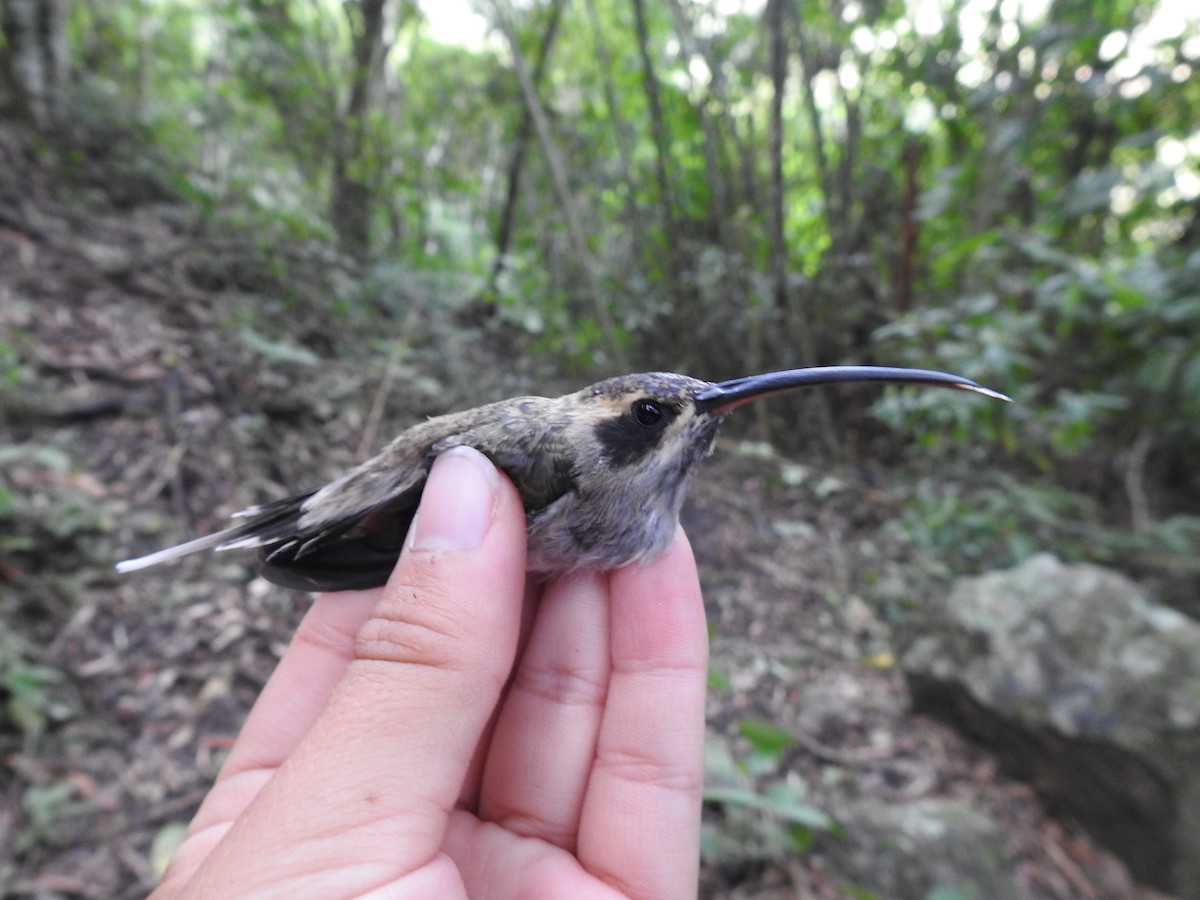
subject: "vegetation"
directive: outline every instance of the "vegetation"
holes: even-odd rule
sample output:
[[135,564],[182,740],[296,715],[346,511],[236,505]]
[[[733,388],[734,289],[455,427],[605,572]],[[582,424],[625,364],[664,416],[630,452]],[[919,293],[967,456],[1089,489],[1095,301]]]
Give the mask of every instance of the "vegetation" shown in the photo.
[[[1014,395],[1011,408],[908,393],[817,392],[781,398],[757,410],[756,435],[787,454],[824,461],[886,456],[910,469],[893,536],[963,572],[1013,562],[1039,549],[1118,564],[1137,573],[1200,573],[1200,168],[1200,14],[1174,0],[910,0],[693,0],[542,0],[459,3],[407,0],[7,0],[0,9],[0,107],[23,134],[23,154],[53,172],[65,205],[112,204],[128,210],[166,200],[187,210],[185,231],[224,236],[226,266],[190,264],[193,283],[236,286],[247,301],[225,323],[251,356],[307,373],[340,350],[334,327],[285,329],[281,320],[355,324],[358,333],[386,336],[389,374],[407,349],[414,309],[438,309],[443,321],[480,323],[509,352],[575,382],[624,370],[671,369],[713,379],[790,366],[865,363],[940,367]],[[54,509],[35,508],[16,478],[0,481],[0,522],[38,522],[4,529],[0,559],[51,539],[61,545],[100,528],[61,451],[5,439],[0,458],[60,485]],[[741,729],[749,764],[719,746],[725,800],[755,821],[766,808],[776,845],[798,847],[829,824],[797,794],[758,794],[743,780],[781,755],[788,735],[761,724]],[[0,677],[10,722],[31,741],[70,713],[63,673],[42,661],[34,644],[15,635],[0,640]],[[59,402],[38,392],[39,363],[23,334],[0,334],[0,416]],[[876,439],[892,428],[913,436],[907,460]],[[0,202],[0,227],[31,234],[17,207]]]
[[[435,288],[444,303],[478,302],[485,313],[526,332],[528,348],[580,369],[681,368],[714,378],[774,367],[872,360],[953,368],[1018,396],[1011,411],[892,396],[874,410],[885,422],[923,431],[925,444],[964,443],[1010,472],[1039,473],[1098,500],[1103,518],[1144,530],[1188,509],[1197,494],[1200,439],[1200,192],[1194,124],[1200,97],[1195,16],[1165,2],[927,3],[783,2],[752,4],[609,2],[460,5],[458,23],[479,38],[450,44],[433,32],[424,6],[400,0],[104,3],[25,0],[6,5],[4,84],[9,101],[60,152],[63,165],[102,146],[122,157],[126,177],[189,199],[200,213],[228,226],[254,228],[262,246],[301,239],[334,242],[384,294],[396,288],[396,272]],[[840,424],[861,417],[822,394],[779,406],[781,420],[804,414],[812,430],[774,429],[776,442],[841,450]]]

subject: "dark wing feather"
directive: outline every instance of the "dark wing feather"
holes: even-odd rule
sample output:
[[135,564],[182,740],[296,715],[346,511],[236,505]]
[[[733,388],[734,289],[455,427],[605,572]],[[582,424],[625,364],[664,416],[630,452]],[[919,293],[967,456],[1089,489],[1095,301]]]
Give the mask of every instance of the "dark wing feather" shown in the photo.
[[293,534],[287,540],[264,546],[259,553],[262,563],[260,574],[269,581],[284,587],[309,591],[331,591],[367,589],[385,584],[395,564],[419,502],[426,478],[421,477],[405,491],[353,520],[334,523],[315,535]]

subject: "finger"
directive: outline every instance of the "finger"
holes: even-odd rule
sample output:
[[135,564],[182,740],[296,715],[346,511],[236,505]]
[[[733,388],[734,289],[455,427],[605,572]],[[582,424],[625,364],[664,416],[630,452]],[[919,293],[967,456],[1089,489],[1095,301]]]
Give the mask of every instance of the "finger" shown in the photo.
[[525,513],[516,490],[481,455],[464,447],[442,454],[433,470],[399,564],[356,639],[354,656],[317,721],[204,863],[194,884],[235,894],[268,886],[279,869],[340,873],[339,893],[352,894],[436,864],[446,822],[472,754],[512,667],[524,586]]
[[574,850],[580,811],[600,725],[609,677],[609,643],[608,578],[603,575],[586,571],[550,583],[543,597],[529,639],[499,717],[488,754],[479,807],[479,816],[524,836],[535,837],[569,850]]
[[603,883],[581,866],[576,858],[543,841],[526,839],[496,825],[461,811],[452,814],[446,837],[446,851],[461,875],[467,897],[506,898],[554,897],[575,900],[629,900],[625,894]]
[[187,882],[223,837],[234,820],[241,815],[284,758],[291,752],[319,713],[352,657],[355,636],[382,592],[373,590],[319,596],[303,619],[289,647],[256,702],[215,783],[189,825],[187,840],[177,849],[156,895],[173,896],[182,884]]
[[[508,687],[502,693],[500,704],[482,733],[460,791],[457,807],[474,815],[478,812],[483,774],[492,743],[492,738]],[[527,581],[522,609],[521,621],[515,659],[522,659],[545,586],[539,581],[531,579]]]
[[644,568],[628,567],[610,573],[611,656],[612,672],[606,709],[597,742],[596,757],[581,816],[577,853],[584,868],[633,897],[695,897],[697,889],[701,795],[703,783],[704,703],[707,675],[707,638],[703,605],[691,550],[681,532],[665,555]]
[[353,657],[355,637],[380,599],[382,590],[376,589],[323,595],[317,598],[302,620],[286,652],[254,705],[218,778],[225,778],[247,769],[276,767],[285,759],[312,725]]
[[288,648],[250,712],[212,789],[188,829],[192,833],[232,820],[240,815],[269,775],[292,752],[317,717],[352,658],[355,637],[379,599],[381,590],[346,592],[318,597],[305,615]]

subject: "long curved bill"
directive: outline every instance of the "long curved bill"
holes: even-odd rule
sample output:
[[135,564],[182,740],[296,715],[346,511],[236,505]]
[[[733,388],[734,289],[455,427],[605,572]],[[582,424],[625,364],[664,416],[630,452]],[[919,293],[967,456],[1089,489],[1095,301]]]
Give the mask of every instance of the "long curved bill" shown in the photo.
[[919,369],[865,366],[833,366],[794,369],[748,376],[714,384],[698,393],[695,398],[697,409],[710,414],[722,414],[738,406],[768,395],[808,386],[847,382],[878,382],[952,388],[970,391],[998,400],[1011,401],[1006,395],[982,386],[972,380],[939,371]]

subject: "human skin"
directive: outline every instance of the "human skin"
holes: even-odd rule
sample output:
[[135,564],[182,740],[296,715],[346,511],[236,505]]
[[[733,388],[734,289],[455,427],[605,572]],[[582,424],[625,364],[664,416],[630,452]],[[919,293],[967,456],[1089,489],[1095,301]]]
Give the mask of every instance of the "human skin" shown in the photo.
[[313,604],[252,712],[152,899],[238,897],[571,897],[695,897],[698,877],[707,647],[704,613],[693,557],[683,532],[655,562],[602,573],[584,571],[532,586],[525,583],[525,514],[514,486],[477,451],[459,447],[437,459],[398,565],[384,589],[323,595]]

